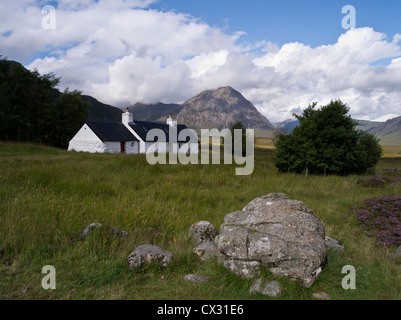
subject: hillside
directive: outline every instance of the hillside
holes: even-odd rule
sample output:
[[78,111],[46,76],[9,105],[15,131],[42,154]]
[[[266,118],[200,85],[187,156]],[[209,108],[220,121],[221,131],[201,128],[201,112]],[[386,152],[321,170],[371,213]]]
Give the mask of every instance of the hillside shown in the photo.
[[361,130],[368,131],[368,132],[373,129],[383,124],[382,122],[369,121],[365,120],[358,120],[358,124],[357,128]]
[[231,124],[237,120],[242,120],[245,126],[256,130],[256,135],[261,137],[272,136],[275,127],[253,106],[251,102],[245,99],[242,94],[230,87],[223,87],[216,90],[207,90],[188,100],[181,105],[175,104],[163,104],[161,103],[149,105],[138,103],[129,109],[134,113],[134,118],[139,120],[156,121],[164,121],[170,112],[177,121],[195,129],[206,128],[212,129],[215,128],[219,129],[228,128]]
[[289,119],[278,123],[275,123],[276,128],[281,131],[284,132],[288,133],[292,132],[293,129],[299,125],[299,120]]
[[[363,130],[376,135],[379,138],[382,145],[386,145],[401,146],[401,117],[397,117],[386,122],[385,123],[381,122],[370,121],[364,120],[357,120],[359,124],[358,123],[357,129]],[[290,133],[299,123],[299,120],[290,119],[285,121],[275,124],[278,129],[284,132]]]
[[174,114],[174,115],[178,114],[181,109],[182,109],[181,105],[177,104],[164,104],[160,102],[156,104],[149,104],[137,103],[133,106],[128,109],[134,114],[134,119],[142,121],[161,122],[165,122],[169,114]]
[[[87,116],[87,120],[90,121],[120,122],[122,110],[113,106],[102,103],[90,96],[86,95],[81,95],[82,101],[87,102],[89,105]],[[29,75],[30,73],[21,63],[11,60],[5,60],[1,62],[3,63],[4,72],[10,72],[11,69],[17,68],[21,70],[21,74],[20,77]],[[53,89],[52,92],[53,96],[57,99],[62,93],[57,89]]]
[[82,95],[81,97],[83,101],[89,103],[87,118],[88,121],[111,122],[121,122],[122,109],[117,108],[110,105],[104,104],[92,97],[87,95]]
[[36,71],[30,71],[18,62],[8,60],[0,57],[0,140],[8,141],[35,142],[62,148],[66,147],[69,141],[86,120],[88,105],[82,100],[80,92],[67,90],[61,92],[57,89],[60,79],[53,73],[41,75]]
[[401,145],[401,117],[396,117],[398,118],[391,119],[384,123],[382,123],[378,126],[375,127],[368,130],[368,132],[373,133],[377,135],[381,141],[382,144],[391,145]]

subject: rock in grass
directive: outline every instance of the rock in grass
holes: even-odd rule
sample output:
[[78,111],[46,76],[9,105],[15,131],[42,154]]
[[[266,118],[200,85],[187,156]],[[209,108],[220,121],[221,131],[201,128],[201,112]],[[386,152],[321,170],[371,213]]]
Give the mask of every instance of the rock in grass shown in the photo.
[[174,256],[172,253],[165,251],[158,246],[150,245],[143,245],[138,247],[129,255],[127,259],[128,263],[131,268],[137,268],[141,266],[145,263],[157,263],[165,267],[171,262]]
[[98,223],[92,223],[84,228],[80,234],[78,235],[78,239],[82,240],[87,238],[91,232],[95,229],[100,229],[105,230],[111,234],[109,235],[121,237],[119,238],[123,241],[129,235],[127,231],[121,230],[117,228],[110,226],[103,226],[102,224]]
[[262,278],[258,278],[260,279],[255,280],[252,285],[250,289],[250,292],[253,293],[257,293],[261,292],[261,288],[262,284],[264,281]]
[[184,277],[184,280],[187,281],[195,283],[205,283],[210,282],[210,279],[207,277],[199,275],[189,274]]
[[217,256],[217,252],[216,245],[212,242],[208,241],[201,244],[195,248],[194,249],[193,251],[198,255],[202,262],[203,261],[207,261],[212,259],[216,257]]
[[320,300],[331,300],[331,298],[328,293],[324,292],[321,292],[317,293],[313,293],[313,298]]
[[206,221],[201,221],[192,225],[189,230],[189,236],[193,241],[195,245],[195,246],[199,246],[201,244],[205,242],[214,242],[215,238],[216,237],[218,233],[215,227],[210,222]]
[[262,265],[268,267],[273,274],[301,280],[305,287],[311,287],[321,272],[326,260],[325,230],[322,222],[302,201],[290,200],[285,194],[270,194],[256,199],[250,203],[241,211],[233,212],[226,216],[220,232],[215,241],[217,248],[219,261],[234,273],[244,277],[252,277],[258,274]]
[[331,238],[327,236],[325,238],[325,243],[328,250],[335,250],[340,252],[344,252],[345,250],[345,248],[343,244],[339,241],[335,239]]
[[263,279],[259,278],[259,279],[255,280],[250,289],[251,294],[252,293],[260,293],[266,296],[273,297],[277,297],[281,292],[281,287],[279,282],[277,281],[267,282]]
[[390,255],[394,261],[395,263],[400,264],[401,264],[401,245],[396,251],[390,254]]
[[82,231],[78,236],[78,239],[82,239],[81,240],[86,238],[90,235],[88,234],[94,229],[103,227],[102,226],[102,224],[98,223],[92,223],[85,227]]

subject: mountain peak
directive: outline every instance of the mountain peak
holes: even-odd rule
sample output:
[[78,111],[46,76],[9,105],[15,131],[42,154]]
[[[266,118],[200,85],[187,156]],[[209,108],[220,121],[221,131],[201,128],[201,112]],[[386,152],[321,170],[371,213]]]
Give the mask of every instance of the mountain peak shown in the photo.
[[186,101],[180,105],[166,105],[168,108],[158,105],[136,106],[132,107],[132,112],[134,112],[136,119],[141,120],[143,119],[157,121],[164,121],[166,116],[171,112],[177,122],[185,124],[189,127],[196,129],[220,129],[229,128],[231,124],[240,119],[248,129],[255,129],[258,136],[271,136],[275,129],[273,125],[254,107],[252,103],[244,98],[242,94],[230,86],[226,86],[213,90],[206,90]]
[[230,86],[224,86],[226,87],[221,87],[214,91],[220,91],[232,93],[232,92],[239,93],[239,92]]
[[207,90],[184,102],[183,107],[177,116],[177,121],[185,123],[194,128],[215,128],[220,129],[227,128],[237,120],[241,120],[246,127],[252,129],[259,129],[267,132],[271,132],[275,129],[271,123],[255,108],[251,102],[244,98],[242,94],[230,86],[226,86],[213,90]]
[[241,93],[230,86],[226,86],[224,87],[220,87],[216,89],[206,90],[199,94],[198,96],[200,95],[209,94],[220,95],[218,94],[225,95],[238,95],[242,96],[242,94]]

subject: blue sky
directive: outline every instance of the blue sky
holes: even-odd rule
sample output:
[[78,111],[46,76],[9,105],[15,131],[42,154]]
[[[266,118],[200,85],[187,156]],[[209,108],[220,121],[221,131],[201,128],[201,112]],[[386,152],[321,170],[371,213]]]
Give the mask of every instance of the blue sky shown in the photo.
[[285,43],[298,41],[313,47],[324,44],[334,43],[344,31],[341,22],[344,16],[341,11],[345,5],[353,5],[357,11],[357,27],[371,27],[378,31],[393,35],[401,31],[401,1],[393,0],[362,0],[356,1],[320,0],[283,0],[279,1],[263,0],[250,0],[246,1],[232,0],[161,0],[150,7],[163,10],[174,10],[190,14],[211,25],[233,32],[240,30],[246,32],[245,40],[251,42],[267,40],[281,45]]
[[[22,63],[31,70],[37,69],[41,74],[54,73],[61,78],[60,89],[77,89],[106,103],[123,108],[139,102],[150,103],[181,103],[204,90],[230,86],[241,92],[264,115],[273,122],[286,120],[313,102],[323,105],[334,99],[340,99],[348,104],[354,118],[383,121],[401,114],[401,12],[401,0],[366,0],[350,1],[328,0],[240,1],[230,0],[67,0],[49,1],[16,0],[0,2],[0,55]],[[356,10],[356,29],[346,30],[342,26],[342,7],[352,4]],[[54,17],[41,10],[46,3],[55,7]],[[50,21],[54,22],[54,29],[48,27]]]

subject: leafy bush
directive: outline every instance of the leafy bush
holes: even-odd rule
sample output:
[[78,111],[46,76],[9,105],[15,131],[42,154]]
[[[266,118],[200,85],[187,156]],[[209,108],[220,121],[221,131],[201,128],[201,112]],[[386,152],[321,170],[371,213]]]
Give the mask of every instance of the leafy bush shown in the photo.
[[337,99],[317,110],[315,102],[303,111],[302,115],[293,115],[298,119],[300,124],[289,134],[280,133],[276,140],[275,164],[280,172],[307,173],[322,175],[344,175],[365,173],[370,169],[376,166],[382,154],[382,149],[377,138],[371,134],[357,129],[358,122],[353,120],[349,114],[349,107]]
[[10,61],[0,56],[0,140],[39,143],[61,148],[66,148],[69,141],[76,133],[86,120],[88,105],[82,100],[80,91],[70,91],[66,89],[61,94],[57,89],[60,79],[53,74],[40,75],[37,71],[29,71],[17,62]]
[[401,195],[390,195],[388,196],[366,199],[361,206],[353,209],[359,224],[367,231],[369,236],[375,236],[378,243],[384,246],[401,245]]
[[357,184],[360,185],[367,187],[382,187],[387,184],[389,183],[400,182],[401,180],[401,178],[399,177],[395,178],[385,177],[380,177],[374,176],[376,177],[365,178],[367,179],[361,179],[357,181]]

